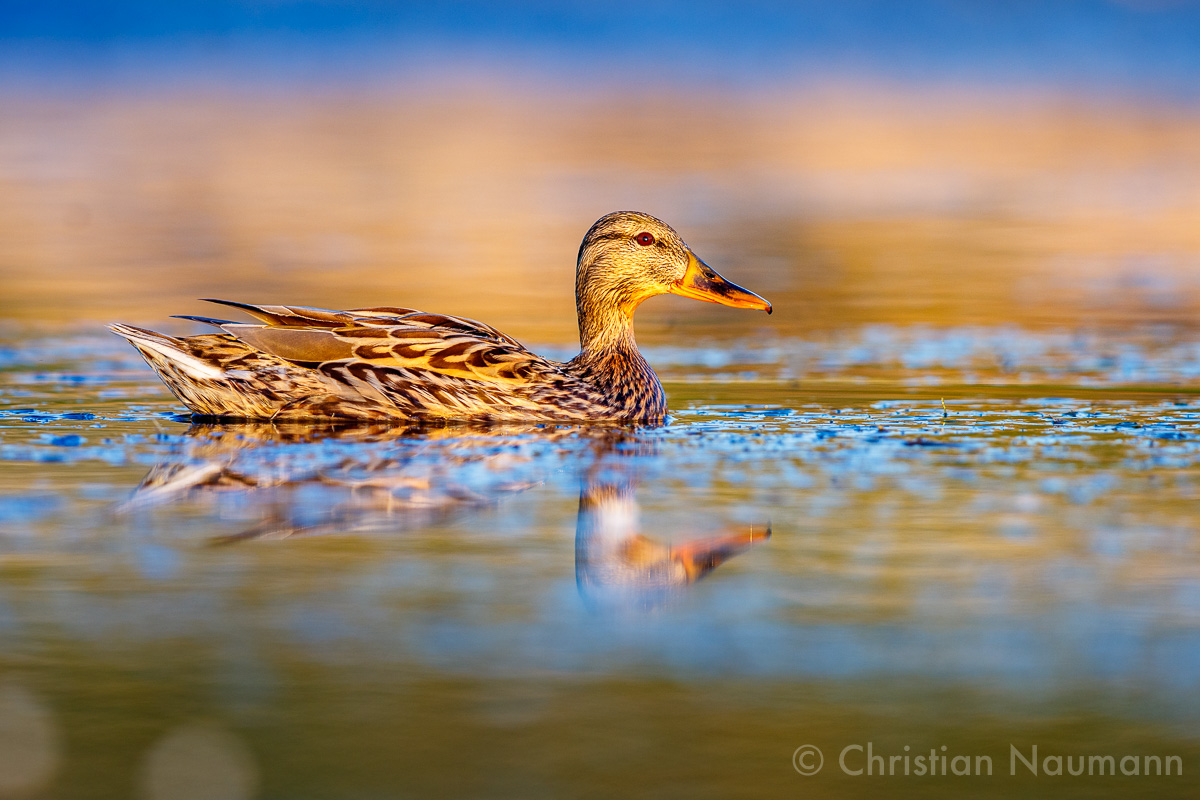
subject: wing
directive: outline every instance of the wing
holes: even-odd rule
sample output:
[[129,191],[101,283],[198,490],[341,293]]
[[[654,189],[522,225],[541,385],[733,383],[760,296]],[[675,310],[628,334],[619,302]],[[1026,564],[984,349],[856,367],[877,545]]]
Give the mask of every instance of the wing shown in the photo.
[[[358,404],[393,411],[408,419],[471,418],[494,421],[540,419],[592,419],[613,413],[609,400],[571,370],[570,365],[554,362],[529,352],[517,341],[489,326],[467,319],[394,306],[337,311],[296,306],[258,305],[213,301],[242,309],[258,319],[259,323],[235,323],[205,318],[192,318],[213,324],[254,350],[312,370],[342,387],[331,391]],[[295,406],[279,412],[283,417],[305,411],[312,398],[297,398]]]
[[386,307],[336,311],[293,306],[261,306],[219,301],[223,304],[239,308],[258,318],[262,324],[207,320],[256,350],[320,372],[353,389],[359,395],[372,396],[434,416],[456,416],[488,413],[506,408],[536,409],[529,391],[546,383],[559,384],[572,380],[558,364],[531,353],[513,339],[486,325],[459,317],[427,313],[405,308]]
[[256,349],[294,363],[323,369],[337,361],[340,365],[419,372],[492,383],[518,384],[527,382],[542,374],[560,372],[558,365],[531,353],[509,339],[484,338],[475,333],[451,328],[403,324],[317,328],[232,323],[221,326],[223,330]]
[[[330,329],[358,326],[403,326],[473,334],[479,337],[522,347],[517,341],[486,324],[460,317],[422,312],[411,308],[393,307],[379,307],[337,311],[299,306],[257,305],[207,298],[205,301],[240,309],[270,326]],[[200,321],[216,321],[203,318],[188,317]]]

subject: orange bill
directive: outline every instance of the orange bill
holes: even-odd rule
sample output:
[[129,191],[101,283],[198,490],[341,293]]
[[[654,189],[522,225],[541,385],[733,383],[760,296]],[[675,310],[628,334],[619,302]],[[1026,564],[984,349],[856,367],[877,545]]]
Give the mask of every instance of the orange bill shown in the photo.
[[771,527],[769,523],[765,528],[757,531],[752,527],[748,532],[729,534],[695,540],[671,547],[670,555],[682,565],[690,583],[702,578],[718,566],[752,546],[771,538]]
[[765,310],[769,315],[772,311],[772,305],[763,298],[729,281],[724,278],[689,251],[688,258],[688,267],[683,277],[669,289],[671,293],[703,301],[712,302],[734,307]]

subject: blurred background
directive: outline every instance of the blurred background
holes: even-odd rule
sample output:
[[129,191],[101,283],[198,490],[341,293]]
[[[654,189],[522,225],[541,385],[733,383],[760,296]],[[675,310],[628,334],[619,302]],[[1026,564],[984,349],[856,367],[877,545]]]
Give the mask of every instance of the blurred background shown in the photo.
[[[70,798],[663,797],[1007,797],[1196,797],[1200,720],[1200,3],[1165,0],[732,2],[117,2],[0,2],[0,798]],[[608,440],[575,432],[355,429],[189,424],[152,372],[100,323],[119,320],[175,332],[199,330],[167,315],[215,313],[197,297],[335,307],[401,305],[483,319],[549,356],[570,357],[575,346],[574,260],[592,221],[621,208],[665,218],[714,269],[774,302],[773,317],[672,297],[654,298],[638,312],[638,340],[668,388],[672,424]],[[836,770],[840,747],[871,742],[885,755],[940,747],[995,759],[996,777],[868,781]],[[1186,779],[1009,777],[1008,744],[1049,754],[1180,755]],[[621,559],[679,563],[690,552],[687,577],[642,597]],[[788,761],[805,742],[825,748],[825,772],[801,778]]]
[[[1165,0],[1078,0],[1049,4],[938,0],[769,3],[305,2],[110,3],[62,0],[0,8],[0,314],[25,320],[157,320],[169,313],[204,313],[197,296],[342,307],[395,303],[488,319],[526,342],[568,344],[574,339],[573,266],[578,242],[592,221],[612,209],[643,209],[671,222],[707,261],[775,302],[771,331],[787,334],[871,322],[1194,325],[1200,301],[1200,4]],[[639,317],[642,341],[670,340],[677,324],[745,336],[763,321],[670,297],[650,303]]]

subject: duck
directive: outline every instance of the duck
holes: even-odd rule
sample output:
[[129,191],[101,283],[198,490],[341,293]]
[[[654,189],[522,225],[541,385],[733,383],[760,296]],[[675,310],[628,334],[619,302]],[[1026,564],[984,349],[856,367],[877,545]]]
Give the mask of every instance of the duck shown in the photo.
[[580,354],[561,363],[532,353],[515,339],[486,324],[461,317],[396,306],[337,310],[288,305],[260,305],[216,299],[205,300],[245,312],[253,322],[184,315],[177,317],[214,326],[222,332],[178,338],[119,322],[107,327],[132,344],[194,418],[261,421],[344,420],[416,423],[476,422],[661,423],[667,415],[666,395],[657,375],[639,351],[634,337],[633,314],[642,301],[668,293],[733,307],[772,312],[772,305],[760,296],[729,281],[703,262],[668,223],[643,212],[623,211],[603,215],[587,232],[577,254],[575,282]]

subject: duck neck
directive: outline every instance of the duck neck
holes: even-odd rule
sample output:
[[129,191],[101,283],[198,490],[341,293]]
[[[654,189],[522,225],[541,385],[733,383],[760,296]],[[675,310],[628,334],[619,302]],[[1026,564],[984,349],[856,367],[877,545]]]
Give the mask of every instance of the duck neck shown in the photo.
[[617,368],[623,365],[648,365],[638,350],[635,340],[631,314],[617,307],[604,309],[586,308],[581,305],[579,319],[580,341],[581,350],[579,360],[595,367],[606,366]]
[[628,405],[631,411],[637,408],[639,415],[658,416],[665,412],[665,396],[658,377],[639,351],[634,338],[631,308],[628,312],[616,305],[604,309],[586,308],[581,302],[579,319],[581,351],[573,362],[581,371],[586,379],[622,406]]

